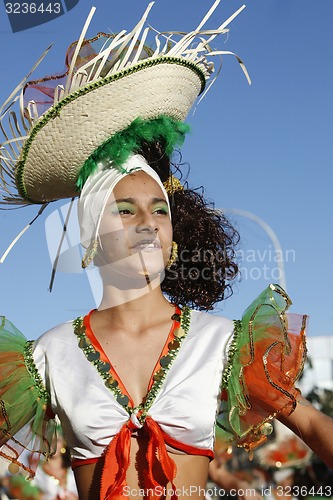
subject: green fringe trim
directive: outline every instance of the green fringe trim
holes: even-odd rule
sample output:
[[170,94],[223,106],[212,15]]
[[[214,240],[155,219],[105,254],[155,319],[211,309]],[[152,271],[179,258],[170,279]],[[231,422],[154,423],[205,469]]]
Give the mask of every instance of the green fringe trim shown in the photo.
[[112,167],[118,169],[122,174],[127,172],[122,166],[127,160],[132,152],[138,152],[143,141],[150,142],[155,142],[160,141],[164,146],[166,155],[170,156],[176,146],[181,147],[185,138],[185,134],[189,131],[190,127],[187,123],[175,120],[166,115],[162,115],[155,119],[145,120],[139,117],[134,120],[128,127],[115,134],[97,148],[89,157],[80,169],[76,184],[78,191],[81,191],[88,177],[96,171],[98,163],[108,159],[112,159]]

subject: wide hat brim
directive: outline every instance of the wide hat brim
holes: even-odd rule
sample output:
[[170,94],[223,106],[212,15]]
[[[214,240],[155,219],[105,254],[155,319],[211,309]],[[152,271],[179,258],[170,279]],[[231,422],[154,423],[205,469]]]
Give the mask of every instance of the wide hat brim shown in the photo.
[[[142,18],[130,33],[123,30],[117,34],[99,33],[89,40],[85,36],[95,9],[92,8],[78,40],[69,46],[66,56],[66,72],[61,75],[54,75],[33,81],[27,80],[48,51],[49,47],[0,108],[0,124],[5,140],[1,145],[0,172],[0,203],[8,206],[47,203],[55,200],[74,197],[79,194],[76,186],[82,187],[87,177],[82,181],[81,171],[87,172],[86,165],[97,151],[113,140],[115,134],[124,132],[137,118],[144,122],[165,117],[178,123],[184,121],[199,95],[210,81],[205,93],[216,77],[210,79],[215,68],[210,56],[235,55],[250,84],[246,68],[237,55],[229,51],[211,49],[211,44],[215,37],[228,32],[227,26],[246,6],[241,7],[216,29],[204,29],[205,24],[220,3],[216,0],[195,30],[187,33],[169,31],[162,33],[144,25],[153,2],[149,4]],[[146,44],[148,33],[154,32],[153,46]],[[181,144],[178,140],[167,149]]]
[[166,115],[176,120],[184,120],[204,86],[204,76],[196,66],[177,58],[166,57],[135,65],[128,70],[82,88],[68,96],[43,116],[33,129],[23,149],[16,175],[17,183],[21,196],[31,203],[43,203],[78,195],[76,184],[79,171],[86,159],[106,140],[129,125],[138,117],[145,119],[154,119],[161,115]]

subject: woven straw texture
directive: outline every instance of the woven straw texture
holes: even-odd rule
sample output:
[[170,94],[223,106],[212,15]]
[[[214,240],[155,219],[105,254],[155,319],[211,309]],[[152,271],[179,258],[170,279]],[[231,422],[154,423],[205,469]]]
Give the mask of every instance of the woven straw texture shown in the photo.
[[[86,94],[71,101],[60,111],[59,115],[47,121],[35,136],[31,144],[25,164],[20,173],[21,183],[26,196],[35,203],[42,203],[59,199],[66,195],[76,196],[75,183],[78,172],[87,157],[102,143],[116,132],[126,127],[138,116],[147,119],[155,118],[162,114],[168,115],[177,120],[184,120],[200,92],[201,80],[193,70],[178,64],[170,64],[162,63],[130,74]],[[72,182],[72,193],[69,189],[69,182]]]

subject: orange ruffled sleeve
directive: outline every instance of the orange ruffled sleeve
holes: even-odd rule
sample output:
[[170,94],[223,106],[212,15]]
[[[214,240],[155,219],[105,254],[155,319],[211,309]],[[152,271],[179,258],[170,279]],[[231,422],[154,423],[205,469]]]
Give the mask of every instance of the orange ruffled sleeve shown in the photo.
[[221,442],[226,446],[233,442],[249,451],[265,441],[268,434],[272,431],[271,420],[281,412],[289,415],[296,407],[299,390],[294,386],[302,372],[306,355],[305,332],[307,316],[286,313],[291,301],[285,291],[278,285],[270,285],[250,306],[245,312],[241,321],[235,321],[234,334],[228,352],[228,362],[223,375],[220,409],[217,418],[217,427],[216,431],[217,447],[221,447]]
[[32,354],[33,342],[28,340],[5,318],[0,315],[0,456],[4,457],[13,464],[10,468],[10,472],[15,472],[20,468],[24,469],[30,477],[34,476],[34,471],[37,467],[40,455],[47,457],[54,453],[54,446],[56,425],[48,405],[49,401],[49,396],[35,365]]

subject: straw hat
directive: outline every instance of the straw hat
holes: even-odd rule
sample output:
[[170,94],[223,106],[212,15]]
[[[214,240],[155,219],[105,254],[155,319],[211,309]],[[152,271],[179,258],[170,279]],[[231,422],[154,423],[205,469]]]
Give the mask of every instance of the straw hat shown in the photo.
[[[8,205],[44,204],[59,199],[78,196],[77,181],[85,161],[102,145],[116,134],[130,126],[138,117],[145,122],[162,116],[170,118],[172,125],[180,132],[174,141],[180,143],[182,134],[179,124],[184,121],[189,111],[206,86],[206,81],[213,80],[214,64],[206,57],[232,53],[228,51],[213,51],[210,45],[216,36],[228,32],[227,25],[243,10],[243,6],[215,30],[206,30],[202,28],[220,2],[217,0],[196,29],[186,35],[173,32],[163,33],[154,32],[155,47],[147,47],[146,40],[151,28],[143,28],[153,3],[149,4],[142,18],[131,32],[121,31],[117,36],[100,33],[92,39],[84,39],[95,9],[91,10],[78,41],[69,47],[66,58],[67,72],[59,77],[51,77],[32,82],[27,81],[38,62],[30,73],[18,86],[0,109],[0,123],[6,139],[1,146],[0,187],[1,202]],[[248,79],[246,70],[241,60],[236,56]]]

